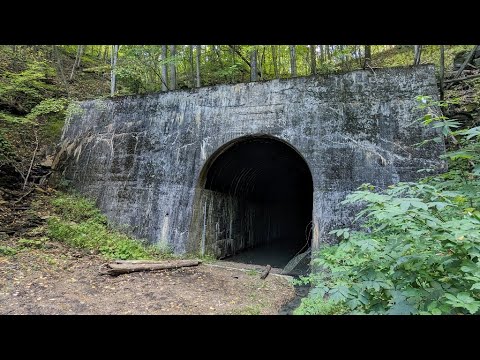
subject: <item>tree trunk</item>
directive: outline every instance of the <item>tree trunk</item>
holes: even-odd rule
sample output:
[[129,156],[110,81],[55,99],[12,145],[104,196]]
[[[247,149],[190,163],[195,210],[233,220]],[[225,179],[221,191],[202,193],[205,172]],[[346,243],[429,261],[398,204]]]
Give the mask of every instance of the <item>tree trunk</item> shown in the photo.
[[162,91],[167,91],[168,87],[168,74],[166,61],[167,55],[167,45],[162,45],[161,50],[162,70],[161,74],[162,78]]
[[271,45],[272,59],[274,70],[274,74],[275,78],[279,78],[278,68],[277,59],[277,49],[275,45]]
[[85,47],[84,45],[80,45],[80,52],[76,66],[77,70],[80,66],[81,62]]
[[[236,68],[235,67],[236,61],[236,54],[234,50],[230,46],[231,55],[232,65],[232,69]],[[232,71],[231,76],[231,83],[234,84],[235,82],[235,71]]]
[[77,50],[76,57],[74,63],[72,67],[71,73],[69,79],[71,81],[73,80],[74,74],[79,56],[80,56],[80,45],[77,46]]
[[175,90],[176,88],[176,66],[174,56],[175,58],[176,52],[176,46],[174,45],[170,45],[170,55],[172,58],[172,60],[170,64],[170,90]]
[[365,59],[363,68],[370,67],[371,57],[371,45],[363,45],[365,46],[364,51],[365,49]]
[[106,63],[107,63],[108,47],[108,45],[105,45],[104,47],[103,58],[103,62]]
[[419,65],[421,60],[421,56],[422,46],[420,45],[414,45],[414,61],[413,65]]
[[444,99],[444,63],[445,65],[444,58],[444,45],[441,45],[440,48],[440,100],[443,101]]
[[201,51],[201,45],[197,45],[196,48],[196,86],[198,89],[201,85],[200,69]]
[[74,76],[75,70],[79,68],[81,63],[81,59],[83,54],[84,49],[84,45],[78,45],[77,48],[77,52],[73,67],[72,68],[72,69],[69,80],[72,81]]
[[251,52],[251,58],[250,62],[251,70],[251,81],[257,81],[257,50],[256,46],[254,46],[252,51]]
[[102,265],[99,272],[103,275],[107,274],[112,276],[128,273],[140,271],[152,271],[185,267],[196,266],[202,262],[198,260],[171,260],[155,262],[149,261],[134,261],[123,261],[119,260],[112,263]]
[[291,71],[291,75],[292,77],[296,77],[297,75],[296,60],[296,56],[295,45],[291,45],[289,46],[290,50],[290,59]]
[[311,74],[314,75],[316,74],[316,45],[310,45],[310,52],[311,70]]
[[195,87],[195,71],[193,58],[194,58],[193,54],[194,50],[193,49],[193,45],[189,45],[189,54],[190,72],[190,86],[191,88]]
[[260,79],[264,79],[264,74],[263,69],[264,69],[265,51],[265,46],[262,46],[263,50],[262,51],[262,55],[260,56],[260,60],[258,68]]
[[60,74],[61,79],[63,83],[68,96],[69,97],[70,96],[69,89],[65,75],[63,70],[63,66],[62,61],[60,55],[58,51],[57,45],[53,45],[53,50],[57,65],[57,69]]
[[111,63],[111,87],[110,96],[114,96],[116,89],[116,76],[115,72],[117,60],[119,45],[114,45],[112,46]]

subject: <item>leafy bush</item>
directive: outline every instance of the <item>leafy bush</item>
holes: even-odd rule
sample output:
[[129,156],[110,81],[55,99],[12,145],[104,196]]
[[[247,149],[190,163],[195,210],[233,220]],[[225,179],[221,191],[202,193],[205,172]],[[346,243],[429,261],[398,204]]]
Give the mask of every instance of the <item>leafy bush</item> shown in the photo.
[[[364,208],[355,219],[363,221],[360,230],[338,229],[330,232],[343,240],[337,245],[325,248],[312,261],[324,270],[307,278],[316,286],[299,311],[314,313],[321,310],[326,298],[333,303],[348,307],[351,313],[384,314],[480,314],[480,156],[479,145],[480,127],[458,130],[459,124],[452,120],[431,114],[424,117],[424,121],[442,129],[442,134],[450,138],[457,147],[443,156],[449,161],[450,169],[447,173],[431,177],[415,183],[400,183],[380,192],[371,185],[365,185],[347,197],[343,204],[363,203]],[[427,98],[422,98],[423,106],[444,105]]]
[[48,240],[46,238],[34,239],[28,239],[22,238],[18,240],[18,245],[22,248],[36,248],[38,249],[43,248],[44,245],[46,240]]
[[60,195],[52,200],[52,204],[57,214],[64,220],[77,222],[79,223],[87,220],[91,220],[96,223],[102,224],[106,224],[107,220],[106,218],[95,205],[93,201],[79,195],[72,194],[68,195]]
[[35,61],[27,64],[26,69],[18,73],[15,72],[5,71],[0,74],[0,102],[8,105],[27,113],[44,98],[48,96],[56,90],[54,86],[45,82],[50,77],[54,75],[54,69],[45,62],[39,61]]
[[18,251],[14,248],[7,246],[1,246],[0,244],[0,256],[11,256],[16,254],[17,252]]
[[347,314],[350,309],[343,303],[335,302],[318,297],[308,297],[302,299],[300,306],[294,310],[293,315],[338,315]]
[[147,245],[137,240],[135,240],[120,232],[107,227],[106,217],[97,209],[92,201],[77,195],[60,195],[52,201],[57,216],[53,217],[48,220],[48,236],[52,239],[66,243],[72,246],[89,249],[97,251],[108,259],[144,259],[173,257],[172,255],[161,251],[155,247]]
[[42,116],[48,115],[54,113],[59,113],[63,116],[68,104],[68,100],[65,98],[48,98],[43,100],[34,107],[32,109],[29,114],[27,114],[25,118],[29,121],[33,121],[37,119]]
[[0,165],[3,163],[7,163],[12,156],[13,158],[13,148],[9,141],[6,138],[2,131],[0,131]]

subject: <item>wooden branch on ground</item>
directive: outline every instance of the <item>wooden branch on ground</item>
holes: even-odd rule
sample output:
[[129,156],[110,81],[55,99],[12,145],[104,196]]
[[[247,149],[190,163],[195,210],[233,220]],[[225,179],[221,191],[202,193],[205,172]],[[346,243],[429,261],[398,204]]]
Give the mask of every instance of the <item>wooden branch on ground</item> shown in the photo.
[[36,142],[36,146],[34,150],[30,165],[27,173],[25,177],[25,180],[23,186],[23,190],[26,187],[31,170],[33,166],[33,165],[36,155],[39,146],[39,142],[36,130],[34,132]]
[[480,77],[480,74],[474,74],[476,75],[471,75],[460,78],[446,80],[445,79],[444,84],[449,83],[459,82],[465,80],[467,80]]
[[473,57],[478,47],[478,45],[475,45],[467,57],[464,62],[459,69],[455,76],[455,78],[459,78],[462,72]]
[[35,190],[35,187],[32,187],[32,188],[18,199],[12,203],[14,204],[14,205],[18,203],[32,192]]
[[265,269],[262,273],[260,279],[264,280],[268,275],[270,273],[271,267],[270,265],[267,265]]
[[199,260],[172,260],[162,261],[140,260],[118,260],[111,263],[108,263],[101,265],[99,271],[101,275],[110,275],[114,276],[127,273],[142,271],[154,271],[168,269],[172,269],[186,267],[197,266],[202,262]]
[[39,185],[43,185],[43,184],[46,180],[52,173],[51,171],[46,174],[40,177],[40,180],[38,181]]

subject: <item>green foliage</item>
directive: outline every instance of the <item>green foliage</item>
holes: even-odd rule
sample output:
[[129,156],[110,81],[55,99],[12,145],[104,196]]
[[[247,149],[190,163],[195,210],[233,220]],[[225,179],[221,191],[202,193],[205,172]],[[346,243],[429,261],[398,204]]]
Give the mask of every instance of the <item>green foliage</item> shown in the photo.
[[16,254],[17,252],[17,250],[15,248],[7,246],[1,246],[0,244],[0,256],[12,256]]
[[9,141],[5,138],[5,136],[1,130],[0,132],[0,164],[3,164],[9,162],[12,157],[14,153],[13,147],[12,146]]
[[333,230],[332,234],[343,240],[337,245],[324,248],[312,262],[324,270],[307,278],[315,287],[306,303],[312,313],[326,298],[333,303],[348,307],[351,313],[384,314],[478,314],[480,307],[480,150],[479,146],[480,128],[458,129],[457,124],[435,113],[435,108],[446,104],[421,97],[422,106],[432,110],[423,119],[424,123],[441,129],[442,134],[455,140],[456,147],[445,155],[451,169],[446,173],[430,177],[415,183],[400,183],[378,192],[372,185],[365,186],[348,196],[343,205],[363,204],[364,208],[358,214],[356,220],[361,222],[360,230],[343,229]]
[[248,269],[246,272],[247,275],[251,276],[255,276],[259,275],[259,272],[257,270],[253,269]]
[[53,217],[48,220],[48,235],[51,239],[64,242],[72,246],[89,249],[97,251],[108,259],[138,259],[169,258],[173,255],[161,251],[157,248],[147,245],[120,232],[109,228],[105,216],[101,214],[92,201],[77,195],[66,195],[64,194],[56,197],[52,202],[57,216]]
[[[53,85],[46,83],[47,78],[54,75],[54,69],[43,61],[34,61],[27,63],[25,70],[18,72],[5,71],[0,74],[0,102],[16,109],[21,112],[27,113],[44,98],[49,96],[56,89]],[[2,116],[8,121],[9,119]]]
[[34,107],[25,117],[29,121],[34,121],[43,116],[52,114],[53,113],[59,113],[64,115],[65,110],[68,105],[68,100],[65,98],[48,98],[43,100]]
[[107,219],[96,207],[94,202],[82,196],[74,194],[69,195],[64,195],[56,197],[52,200],[52,204],[56,213],[64,220],[80,223],[84,221],[91,220],[99,224],[107,225]]
[[300,306],[294,310],[293,315],[338,315],[347,314],[350,309],[342,303],[325,300],[320,297],[307,297],[302,299]]
[[70,101],[65,112],[67,118],[73,117],[74,116],[81,115],[85,112],[84,111],[81,107],[79,102],[75,101]]
[[18,240],[18,244],[20,248],[34,248],[38,249],[43,248],[44,245],[47,238],[31,239],[22,238]]

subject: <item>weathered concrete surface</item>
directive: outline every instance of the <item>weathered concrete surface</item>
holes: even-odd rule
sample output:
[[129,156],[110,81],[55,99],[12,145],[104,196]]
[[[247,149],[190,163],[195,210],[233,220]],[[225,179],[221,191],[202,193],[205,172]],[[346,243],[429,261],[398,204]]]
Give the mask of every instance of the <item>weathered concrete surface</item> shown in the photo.
[[[151,242],[170,246],[177,253],[199,250],[202,245],[201,232],[205,233],[207,244],[215,241],[209,233],[221,230],[203,229],[205,204],[198,200],[206,192],[198,190],[200,174],[209,157],[225,144],[246,135],[266,134],[287,142],[301,154],[310,168],[313,181],[313,249],[329,239],[328,233],[332,228],[348,225],[352,212],[338,204],[347,194],[365,182],[383,187],[401,181],[409,181],[419,177],[417,169],[442,167],[438,157],[444,150],[444,144],[433,144],[427,148],[416,149],[411,145],[434,136],[434,130],[424,128],[415,121],[422,114],[416,108],[415,95],[427,95],[438,98],[433,65],[410,68],[395,68],[353,72],[323,77],[304,77],[285,80],[208,87],[192,90],[82,102],[79,109],[68,120],[65,126],[56,162],[66,178],[81,192],[94,198],[111,221],[119,226],[124,226],[137,237],[147,239]],[[218,203],[229,200],[224,196]],[[225,238],[235,236],[230,232]]]

